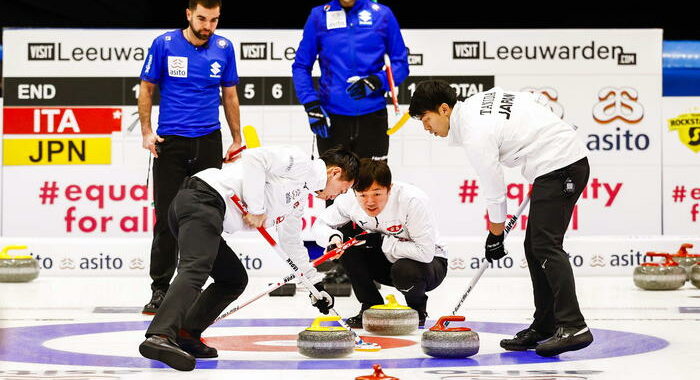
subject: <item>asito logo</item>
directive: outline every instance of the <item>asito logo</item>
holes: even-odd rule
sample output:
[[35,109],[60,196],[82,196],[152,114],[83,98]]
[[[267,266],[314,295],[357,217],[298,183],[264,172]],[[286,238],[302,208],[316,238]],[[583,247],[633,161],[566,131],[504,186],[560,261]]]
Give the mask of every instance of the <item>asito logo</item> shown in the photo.
[[637,123],[642,120],[644,113],[644,108],[638,101],[639,96],[636,90],[628,87],[618,88],[607,87],[600,90],[598,94],[599,103],[594,106],[593,111],[593,116],[596,121],[602,124],[606,124],[618,119],[622,120],[628,123]]
[[188,57],[171,56],[167,56],[168,66],[168,70],[169,76],[174,77],[187,78],[188,74]]
[[540,88],[530,87],[526,87],[520,91],[526,92],[530,92],[535,94],[539,94],[543,97],[541,103],[547,107],[560,118],[563,119],[564,115],[564,109],[562,105],[558,102],[558,91],[551,87],[544,87]]
[[650,141],[649,136],[643,133],[634,134],[630,129],[622,127],[615,123],[636,124],[644,118],[644,107],[639,101],[639,95],[636,89],[628,87],[617,88],[611,87],[605,87],[599,91],[597,95],[598,101],[594,106],[592,110],[593,119],[600,124],[604,125],[615,124],[615,133],[603,134],[589,134],[586,145],[590,151],[623,151],[645,150],[649,147]]
[[677,131],[679,140],[687,147],[696,153],[700,152],[700,113],[687,113],[668,120],[669,131]]

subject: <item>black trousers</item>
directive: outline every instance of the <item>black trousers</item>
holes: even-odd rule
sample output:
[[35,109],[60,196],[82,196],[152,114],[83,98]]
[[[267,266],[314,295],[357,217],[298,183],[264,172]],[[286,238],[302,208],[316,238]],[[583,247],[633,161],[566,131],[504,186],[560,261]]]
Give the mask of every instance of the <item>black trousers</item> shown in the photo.
[[221,132],[218,130],[208,135],[195,138],[190,138],[172,135],[162,136],[165,141],[157,145],[159,157],[154,160],[153,171],[154,195],[154,204],[156,216],[151,251],[150,269],[151,285],[152,290],[167,290],[177,265],[178,249],[176,240],[169,230],[167,218],[170,204],[177,193],[184,178],[207,168],[222,168],[222,149]]
[[[164,299],[146,333],[147,337],[153,335],[165,335],[175,339],[180,328],[188,330],[193,336],[198,337],[228,305],[240,296],[247,285],[248,281],[246,270],[238,257],[221,237],[225,207],[224,201],[218,193],[203,181],[195,177],[187,177],[183,183],[182,187],[171,204],[169,211],[169,223],[180,250],[180,257],[177,275],[170,286]],[[210,275],[215,280],[202,292],[200,291]]]
[[328,138],[321,138],[317,136],[317,142],[319,154],[338,145],[342,145],[345,148],[355,153],[361,158],[374,158],[386,160],[388,154],[389,142],[389,137],[386,133],[388,126],[388,119],[386,107],[382,109],[368,114],[356,116],[334,115],[329,115],[331,121],[331,125]]
[[[584,327],[585,322],[580,310],[576,294],[573,272],[567,253],[563,249],[563,238],[572,216],[574,207],[589,178],[589,166],[588,159],[584,158],[570,165],[536,178],[533,187],[528,222],[524,244],[524,249],[533,286],[535,308],[534,319],[531,327],[543,333],[553,333],[556,327]],[[564,192],[565,183],[568,179],[574,184],[573,192]]]
[[354,293],[361,304],[363,310],[375,305],[384,304],[383,298],[373,282],[376,281],[384,285],[393,286],[404,295],[408,306],[418,311],[425,312],[428,298],[426,292],[434,289],[441,284],[447,274],[447,259],[436,256],[431,263],[426,263],[404,258],[392,263],[387,259],[380,247],[370,247],[360,246],[350,248],[341,256],[340,260],[350,279]]

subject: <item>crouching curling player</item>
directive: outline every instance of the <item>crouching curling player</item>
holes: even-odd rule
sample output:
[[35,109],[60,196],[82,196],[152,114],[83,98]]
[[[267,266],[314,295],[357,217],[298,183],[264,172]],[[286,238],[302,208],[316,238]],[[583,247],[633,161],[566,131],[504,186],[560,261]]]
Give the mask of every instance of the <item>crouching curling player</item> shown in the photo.
[[419,325],[423,328],[427,314],[427,292],[436,288],[445,278],[447,270],[447,252],[445,246],[440,242],[435,219],[427,195],[420,189],[410,184],[392,181],[391,171],[385,162],[362,158],[360,162],[360,173],[353,191],[337,197],[332,205],[323,211],[311,229],[317,244],[331,249],[364,230],[370,232],[356,237],[365,243],[351,247],[341,256],[340,260],[349,277],[355,294],[361,305],[360,314],[345,321],[353,328],[362,328],[362,313],[372,306],[384,303],[374,281],[394,287],[404,295],[408,306],[416,310],[419,315]]

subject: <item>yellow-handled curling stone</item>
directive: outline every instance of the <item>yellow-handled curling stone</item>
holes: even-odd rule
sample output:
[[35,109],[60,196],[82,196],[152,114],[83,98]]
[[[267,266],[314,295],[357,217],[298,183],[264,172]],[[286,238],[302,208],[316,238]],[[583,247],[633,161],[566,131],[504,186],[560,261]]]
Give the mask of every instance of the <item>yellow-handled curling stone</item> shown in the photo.
[[418,329],[419,317],[417,311],[409,307],[398,304],[394,295],[386,295],[387,303],[383,305],[375,305],[363,312],[362,317],[363,328],[367,331],[379,335],[406,335],[410,334]]
[[465,321],[465,316],[442,316],[433,327],[423,333],[421,341],[421,346],[424,353],[430,356],[441,358],[463,358],[471,356],[478,353],[480,345],[479,337],[477,333],[466,327],[447,328],[445,324],[454,321]]
[[297,345],[299,353],[308,357],[315,358],[338,358],[347,356],[354,351],[355,344],[354,335],[348,330],[342,327],[336,326],[320,326],[324,322],[334,322],[339,320],[340,316],[322,316],[317,318],[312,322],[311,326],[298,334]]
[[37,278],[39,273],[39,265],[37,261],[34,257],[29,255],[19,256],[10,256],[7,252],[11,250],[27,249],[27,246],[12,245],[4,247],[0,253],[0,282],[28,282]]

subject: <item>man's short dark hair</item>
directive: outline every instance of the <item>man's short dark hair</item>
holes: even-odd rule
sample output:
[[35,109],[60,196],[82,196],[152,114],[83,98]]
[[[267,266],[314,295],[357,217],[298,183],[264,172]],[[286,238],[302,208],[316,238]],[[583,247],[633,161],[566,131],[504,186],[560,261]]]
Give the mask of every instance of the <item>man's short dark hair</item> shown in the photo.
[[327,167],[338,166],[342,171],[341,179],[345,181],[354,181],[358,178],[359,166],[359,159],[357,155],[341,146],[337,146],[328,150],[321,154],[319,158],[324,161]]
[[409,111],[409,116],[416,118],[420,118],[428,111],[437,111],[440,105],[445,103],[452,109],[457,101],[456,91],[446,82],[441,80],[427,80],[418,83],[410,102]]
[[370,188],[374,182],[383,187],[390,187],[392,182],[392,175],[389,167],[384,160],[373,160],[369,158],[364,158],[360,160],[359,175],[354,187],[355,191],[364,191]]
[[208,9],[212,9],[217,7],[221,8],[222,2],[221,0],[189,0],[189,9],[193,11],[197,8],[197,5],[202,5],[202,7]]

